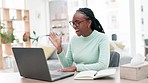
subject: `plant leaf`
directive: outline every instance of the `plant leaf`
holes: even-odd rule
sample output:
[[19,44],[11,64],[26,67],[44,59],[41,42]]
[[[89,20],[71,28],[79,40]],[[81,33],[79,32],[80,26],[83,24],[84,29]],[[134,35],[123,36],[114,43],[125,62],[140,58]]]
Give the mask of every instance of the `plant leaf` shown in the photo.
[[37,32],[33,31],[33,34],[36,35],[36,33]]

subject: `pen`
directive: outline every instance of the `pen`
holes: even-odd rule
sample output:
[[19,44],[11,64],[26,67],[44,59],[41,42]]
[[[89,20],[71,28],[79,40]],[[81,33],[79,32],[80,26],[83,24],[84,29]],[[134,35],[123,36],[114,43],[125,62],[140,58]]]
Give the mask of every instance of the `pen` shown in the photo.
[[94,75],[95,77],[97,75],[97,71]]

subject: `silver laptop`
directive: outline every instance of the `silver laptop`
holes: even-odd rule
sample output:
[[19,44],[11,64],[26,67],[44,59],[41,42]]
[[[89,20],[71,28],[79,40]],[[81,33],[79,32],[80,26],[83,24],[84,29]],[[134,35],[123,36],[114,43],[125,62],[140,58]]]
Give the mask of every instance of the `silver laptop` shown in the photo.
[[52,71],[48,70],[51,68],[47,66],[47,62],[45,58],[43,49],[41,48],[26,48],[14,47],[12,48],[14,55],[19,71],[20,75],[24,77],[34,79],[48,81],[53,81],[61,79],[67,77],[74,75],[74,72],[59,72],[55,70],[56,71]]

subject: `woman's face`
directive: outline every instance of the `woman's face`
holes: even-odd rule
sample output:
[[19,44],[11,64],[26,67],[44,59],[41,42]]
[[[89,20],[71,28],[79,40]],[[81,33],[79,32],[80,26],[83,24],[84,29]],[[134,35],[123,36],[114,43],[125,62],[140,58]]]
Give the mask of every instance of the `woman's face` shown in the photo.
[[89,17],[87,17],[83,14],[79,12],[76,12],[73,17],[72,24],[73,24],[73,28],[74,28],[77,35],[80,36],[81,36],[81,35],[85,37],[89,35],[92,31],[90,27],[92,21],[87,18]]

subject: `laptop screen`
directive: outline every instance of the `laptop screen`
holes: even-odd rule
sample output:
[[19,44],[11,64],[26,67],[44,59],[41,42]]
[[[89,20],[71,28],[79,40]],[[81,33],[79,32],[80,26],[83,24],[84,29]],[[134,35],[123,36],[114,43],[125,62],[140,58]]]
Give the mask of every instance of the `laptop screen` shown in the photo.
[[[47,65],[47,62],[45,57],[44,52],[42,48],[22,48],[18,47],[20,48],[12,48],[16,62],[21,76],[34,79],[49,81],[53,81],[50,74],[49,69]],[[68,74],[68,71],[66,75],[63,75],[64,77],[73,75],[74,73],[72,72]],[[58,77],[57,78],[58,80]]]

